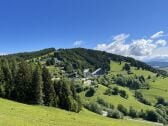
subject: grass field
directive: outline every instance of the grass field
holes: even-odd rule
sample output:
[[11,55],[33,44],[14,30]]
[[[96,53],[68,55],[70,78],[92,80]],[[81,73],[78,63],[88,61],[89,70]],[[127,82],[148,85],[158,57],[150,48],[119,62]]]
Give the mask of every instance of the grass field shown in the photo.
[[[98,89],[97,89],[95,94],[93,95],[95,96],[90,97],[86,97],[85,94],[87,92],[82,92],[81,95],[82,100],[83,98],[83,102],[96,102],[98,97],[103,99],[108,103],[113,104],[116,108],[118,104],[120,104],[124,105],[128,110],[130,106],[131,106],[137,110],[141,111],[139,110],[143,109],[144,110],[148,110],[155,109],[151,106],[145,105],[136,100],[134,96],[132,95],[134,95],[128,88],[124,88],[119,86],[118,85],[119,89],[122,89],[126,91],[129,97],[127,98],[129,99],[126,99],[118,95],[111,95],[113,96],[104,95],[104,93],[106,90],[108,88],[102,85],[99,85]],[[116,87],[116,85],[111,85],[114,86]]]
[[166,99],[168,99],[168,78],[164,78],[158,77],[160,78],[156,78],[154,82],[150,82],[150,84],[151,88],[148,90],[141,90],[143,93],[151,102],[156,103],[158,97],[162,97]]
[[[127,72],[123,70],[123,66],[124,66],[126,62],[121,62],[121,65],[119,62],[111,61],[110,66],[110,74],[114,74],[114,75],[118,74],[122,74],[127,76],[129,74]],[[152,77],[157,75],[153,73],[152,72],[140,69],[134,68],[136,67],[131,67],[131,71],[133,74],[132,75],[142,75],[146,78],[150,75]],[[131,76],[131,74],[129,75]]]
[[[149,82],[150,86],[150,89],[148,90],[144,89],[138,90],[141,91],[144,95],[146,99],[147,99],[154,104],[156,103],[158,97],[162,97],[166,99],[168,99],[168,78],[158,77],[156,77],[156,74],[149,71],[144,70],[140,69],[139,70],[134,67],[131,67],[131,71],[133,74],[131,75],[136,75],[134,74],[141,76],[139,75],[143,75],[146,79],[150,74],[151,78]],[[111,65],[111,69],[110,74],[114,74],[114,75],[118,74],[122,74],[126,76],[128,76],[125,71],[122,70],[123,66],[124,66],[125,62],[122,62],[121,64],[118,62],[114,62],[112,61],[110,65]],[[129,76],[131,76],[130,74]]]
[[160,68],[158,69],[164,70],[168,72],[168,67],[162,67],[164,68]]
[[88,111],[84,109],[79,114],[65,111],[63,110],[50,107],[35,106],[27,105],[10,101],[8,100],[0,99],[0,126],[124,126],[155,126],[155,124],[154,123],[125,120],[117,120],[101,116],[94,113]]

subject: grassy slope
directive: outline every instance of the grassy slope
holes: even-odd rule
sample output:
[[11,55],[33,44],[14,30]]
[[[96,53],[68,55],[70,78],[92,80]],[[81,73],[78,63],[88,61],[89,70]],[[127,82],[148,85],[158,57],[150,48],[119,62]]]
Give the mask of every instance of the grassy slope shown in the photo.
[[[162,97],[166,99],[168,99],[168,78],[156,77],[156,74],[153,73],[149,71],[143,70],[137,70],[136,68],[132,67],[131,66],[131,70],[134,74],[139,75],[143,75],[146,79],[150,74],[151,78],[151,81],[150,79],[149,83],[151,87],[149,90],[144,89],[140,90],[144,95],[146,98],[147,99],[153,103],[154,104],[156,103],[157,99],[157,97],[161,96]],[[122,74],[126,76],[127,76],[126,72],[124,71],[122,71],[123,66],[125,63],[123,62],[120,64],[116,62],[111,62],[111,74]]]
[[156,102],[156,98],[160,96],[166,99],[168,99],[168,78],[164,78],[158,77],[160,78],[156,78],[154,82],[152,82],[154,81],[150,82],[151,87],[150,90],[141,90],[144,94],[150,101],[154,103]]
[[125,120],[118,120],[112,119],[95,114],[86,110],[82,110],[79,114],[70,112],[50,107],[35,106],[27,105],[10,101],[2,99],[0,99],[0,125],[3,126],[123,126],[121,125],[128,126],[155,126],[155,124],[145,122],[141,122]]
[[168,67],[162,67],[164,68],[160,68],[158,69],[164,70],[168,72]]
[[122,96],[117,95],[107,96],[109,95],[104,95],[105,90],[106,92],[107,87],[100,85],[99,85],[98,89],[97,89],[95,94],[93,95],[95,96],[89,97],[85,97],[85,92],[83,92],[82,91],[81,96],[85,103],[86,102],[96,102],[97,98],[98,97],[103,99],[107,102],[113,104],[116,108],[118,104],[122,104],[129,109],[130,105],[131,106],[138,110],[145,109],[143,110],[154,109],[153,107],[145,105],[136,100],[133,96],[133,94],[129,89],[118,86],[121,89],[126,90],[126,91],[129,96],[129,98],[127,99],[120,97]]

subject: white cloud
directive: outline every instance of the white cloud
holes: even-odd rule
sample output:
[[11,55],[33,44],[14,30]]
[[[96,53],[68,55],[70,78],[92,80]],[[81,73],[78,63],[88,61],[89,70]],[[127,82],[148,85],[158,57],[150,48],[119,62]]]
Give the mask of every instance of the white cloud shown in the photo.
[[83,43],[83,41],[81,40],[77,41],[75,41],[73,45],[76,47],[80,47]]
[[141,60],[145,60],[150,58],[151,59],[159,56],[168,57],[168,52],[167,41],[163,39],[150,39],[153,38],[157,38],[163,36],[164,32],[163,31],[161,32],[162,31],[158,32],[151,37],[147,39],[139,39],[133,40],[127,43],[126,44],[126,40],[129,36],[129,34],[120,34],[116,36],[113,36],[112,42],[108,44],[105,43],[99,44],[93,49],[104,51],[111,53],[127,56],[128,56]]
[[166,46],[167,45],[167,41],[165,40],[160,40],[156,41],[156,44],[159,46]]
[[118,35],[113,37],[113,42],[109,44],[104,44],[106,43],[100,44],[99,44],[94,48],[97,50],[105,51],[108,52],[123,55],[121,54],[128,55],[126,54],[128,51],[128,47],[129,47],[126,43],[125,45],[125,40],[130,36],[125,34],[120,34]]
[[154,48],[155,50],[156,46],[157,45],[152,44],[152,40],[148,39],[149,40],[144,39],[140,39],[138,40],[134,40],[133,43],[132,42],[129,46],[129,52],[130,50],[129,54],[131,55],[138,56],[143,56],[150,55],[152,52]]
[[113,39],[114,41],[124,43],[122,42],[126,42],[125,41],[129,36],[129,34],[120,34],[113,37]]
[[159,38],[165,36],[164,33],[164,31],[160,31],[156,33],[151,36],[151,39],[154,39]]

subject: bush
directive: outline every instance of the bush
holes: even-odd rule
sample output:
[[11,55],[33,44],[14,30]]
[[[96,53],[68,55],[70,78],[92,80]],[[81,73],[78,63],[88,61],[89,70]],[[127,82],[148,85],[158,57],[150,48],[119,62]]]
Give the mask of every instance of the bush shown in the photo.
[[112,91],[113,96],[114,95],[118,95],[119,91],[119,88],[118,87],[114,87]]
[[112,90],[108,88],[104,93],[104,95],[110,95],[108,96],[112,95]]
[[109,109],[114,109],[114,105],[108,103],[101,98],[97,98],[97,102],[101,105]]
[[142,103],[146,104],[147,105],[151,105],[151,101],[150,103],[147,99],[145,99],[142,93],[138,91],[135,91],[135,96],[138,100],[139,101]]
[[165,105],[165,103],[166,103],[164,98],[162,97],[158,97],[157,100],[157,104],[160,104]]
[[158,113],[152,110],[148,111],[146,113],[146,118],[145,119],[149,121],[158,122],[158,115],[159,117]]
[[127,108],[126,108],[121,104],[119,104],[117,108],[120,112],[122,112],[125,116],[128,115],[128,111]]
[[99,104],[95,103],[88,103],[90,104],[86,104],[85,107],[86,108],[89,110],[98,114],[102,114],[103,109],[102,108]]
[[76,85],[75,86],[76,92],[79,93],[83,91],[84,91],[84,89],[82,85],[80,84]]
[[133,118],[137,118],[138,116],[138,112],[132,107],[130,107],[129,114],[129,116]]
[[125,90],[120,90],[119,92],[120,96],[126,99],[128,98],[128,96]]
[[90,87],[86,93],[85,96],[88,97],[92,97],[96,91],[95,90],[93,87]]
[[143,109],[141,109],[141,110],[138,114],[140,118],[145,118],[146,116],[146,110],[145,113]]
[[122,119],[123,118],[123,114],[117,110],[110,110],[109,109],[108,114],[107,116],[111,118]]
[[147,79],[151,79],[151,78],[150,74],[147,78]]
[[131,70],[130,65],[126,63],[123,68],[123,70],[130,71]]
[[[149,84],[145,82],[143,77],[141,77],[137,78],[139,77],[123,77],[122,75],[118,75],[115,79],[115,83],[121,86],[125,87],[129,87],[131,89],[135,89],[135,90],[143,88],[144,90],[144,88],[147,89],[149,88]],[[139,81],[139,78],[141,79]]]
[[119,95],[124,98],[127,99],[128,97],[128,96],[125,90],[119,90],[119,88],[117,87],[111,88],[113,87],[109,87],[105,92],[104,94],[106,95],[110,95],[108,96],[113,95]]

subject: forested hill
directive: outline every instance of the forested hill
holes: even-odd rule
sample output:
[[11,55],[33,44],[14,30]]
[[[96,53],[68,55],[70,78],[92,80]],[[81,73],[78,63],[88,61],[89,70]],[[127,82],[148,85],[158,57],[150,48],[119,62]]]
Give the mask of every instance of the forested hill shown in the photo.
[[35,58],[40,58],[45,55],[46,57],[44,58],[50,58],[54,57],[63,62],[64,63],[64,67],[68,69],[69,68],[76,70],[83,70],[88,68],[93,71],[99,68],[101,68],[105,71],[109,71],[110,67],[110,60],[115,61],[122,62],[126,62],[130,63],[131,66],[136,66],[134,67],[140,68],[156,73],[164,75],[168,74],[165,71],[156,69],[149,65],[143,62],[136,60],[132,58],[109,53],[103,51],[99,51],[90,49],[80,48],[64,49],[60,49],[56,50],[55,48],[46,48],[48,49],[38,50],[40,51],[27,52],[12,54],[1,56],[1,58],[9,58],[13,57],[17,59],[18,60],[22,59],[25,60],[31,60]]
[[0,56],[2,57],[9,58],[14,57],[19,60],[20,59],[28,60],[31,59],[41,57],[41,56],[49,54],[55,51],[55,48],[45,48],[47,49],[38,50],[40,51],[26,52],[18,53],[6,55],[4,56]]
[[75,69],[81,69],[81,70],[86,68],[90,68],[94,70],[98,68],[103,68],[108,71],[110,68],[110,60],[115,61],[122,62],[124,61],[130,63],[131,66],[136,66],[134,67],[140,68],[156,73],[164,75],[168,74],[165,71],[159,70],[145,63],[134,59],[129,57],[126,57],[101,51],[94,50],[81,48],[74,48],[72,49],[60,49],[55,52],[54,56],[60,60],[65,62],[68,65],[73,65],[71,66]]

